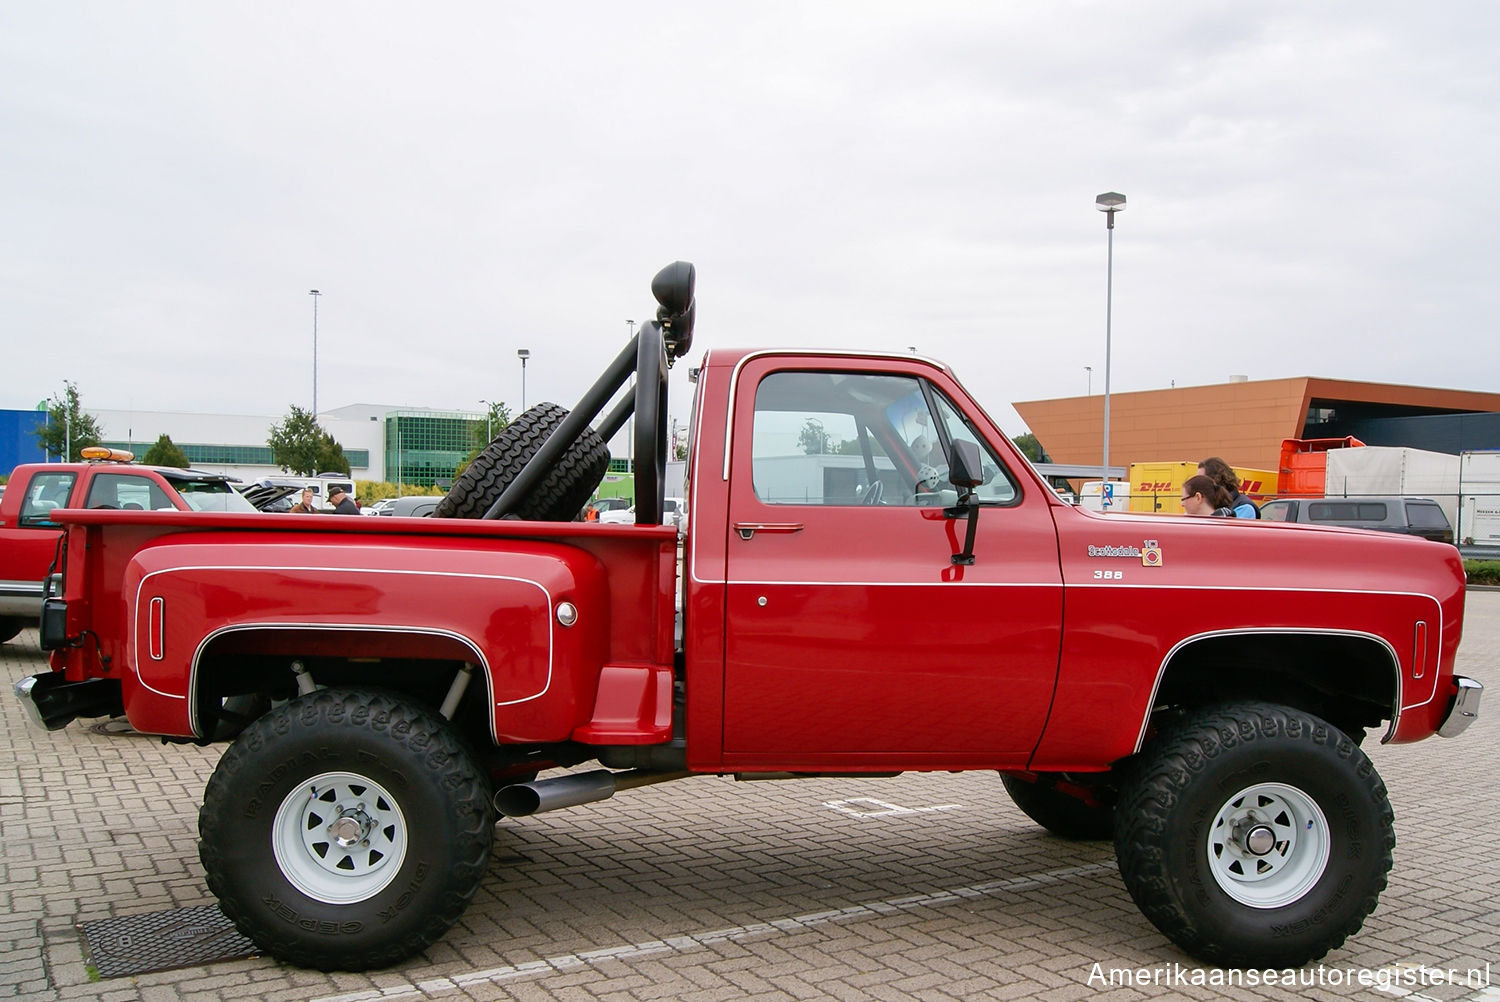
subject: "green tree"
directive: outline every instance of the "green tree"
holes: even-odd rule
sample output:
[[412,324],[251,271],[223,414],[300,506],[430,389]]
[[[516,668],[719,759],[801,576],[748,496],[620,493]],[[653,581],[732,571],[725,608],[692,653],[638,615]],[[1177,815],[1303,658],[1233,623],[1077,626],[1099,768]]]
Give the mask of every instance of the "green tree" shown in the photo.
[[188,468],[190,463],[186,455],[171,439],[168,434],[162,433],[155,444],[150,447],[142,459],[143,464],[166,467]]
[[805,421],[799,434],[798,445],[807,455],[820,455],[829,453],[829,436],[823,424],[815,418],[810,418]]
[[66,461],[79,461],[81,449],[99,444],[102,440],[102,431],[94,417],[82,411],[76,384],[67,380],[62,395],[54,395],[46,404],[46,421],[38,423],[33,433],[44,451],[51,455],[65,456]]
[[489,443],[496,436],[511,423],[512,419],[507,405],[502,402],[488,402],[485,422],[476,422],[473,436],[474,446],[466,456],[460,461],[455,470],[454,477],[460,476]]
[[1014,437],[1013,442],[1028,459],[1034,463],[1050,462],[1050,459],[1034,434],[1028,433]]
[[267,443],[273,454],[273,461],[285,471],[307,476],[322,472],[350,473],[350,468],[340,445],[319,425],[311,412],[293,405],[285,418],[270,428]]

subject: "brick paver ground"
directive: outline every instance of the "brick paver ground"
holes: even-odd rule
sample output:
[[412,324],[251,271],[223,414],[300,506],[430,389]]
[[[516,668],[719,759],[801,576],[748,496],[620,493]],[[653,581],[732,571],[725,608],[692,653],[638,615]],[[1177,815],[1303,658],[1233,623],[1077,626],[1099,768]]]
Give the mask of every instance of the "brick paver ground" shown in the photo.
[[[32,629],[0,649],[6,688],[0,703],[0,994],[33,999],[327,999],[726,1000],[1080,999],[1219,998],[1223,988],[1175,984],[1100,985],[1095,969],[1145,969],[1159,977],[1200,970],[1141,918],[1122,886],[1108,845],[1066,842],[1045,835],[1013,807],[993,774],[915,775],[893,779],[743,783],[701,777],[629,793],[600,804],[500,824],[490,876],[461,923],[425,956],[373,975],[306,972],[263,958],[91,983],[77,923],[211,902],[197,857],[196,820],[202,789],[223,747],[163,746],[155,739],[105,734],[79,723],[49,735],[28,727],[7,683],[46,668]],[[1500,827],[1494,820],[1500,769],[1500,593],[1472,592],[1459,669],[1491,686],[1485,715],[1462,739],[1396,747],[1367,745],[1395,806],[1398,841],[1390,887],[1360,934],[1303,977],[1323,977],[1323,985],[1237,988],[1240,998],[1465,1000],[1500,1002]],[[1491,972],[1491,984],[1412,984],[1390,993],[1338,983],[1347,970],[1377,971],[1396,964]]]

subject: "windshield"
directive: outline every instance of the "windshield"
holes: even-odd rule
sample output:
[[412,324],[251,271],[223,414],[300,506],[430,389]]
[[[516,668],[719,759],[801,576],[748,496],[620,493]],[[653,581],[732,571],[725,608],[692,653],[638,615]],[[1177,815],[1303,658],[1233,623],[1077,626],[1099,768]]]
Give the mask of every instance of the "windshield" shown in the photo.
[[199,511],[226,512],[257,512],[256,508],[225,481],[216,479],[208,480],[175,479],[171,481],[191,510]]

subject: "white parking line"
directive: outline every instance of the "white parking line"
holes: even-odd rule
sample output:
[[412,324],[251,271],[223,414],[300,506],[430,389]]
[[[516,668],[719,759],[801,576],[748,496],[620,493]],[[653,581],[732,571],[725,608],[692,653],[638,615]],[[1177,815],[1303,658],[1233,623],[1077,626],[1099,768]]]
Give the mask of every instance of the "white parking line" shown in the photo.
[[483,983],[497,983],[569,970],[607,960],[631,960],[667,953],[681,954],[695,951],[716,942],[735,941],[798,933],[827,923],[869,918],[1000,894],[1022,891],[1117,869],[1114,861],[1063,868],[949,890],[915,895],[759,923],[577,953],[413,983],[376,988],[320,998],[311,1002],[366,1002],[412,998],[458,990]]
[[824,806],[836,811],[858,817],[864,818],[946,811],[961,809],[965,806],[957,803],[916,808],[909,808],[867,797],[825,802]]

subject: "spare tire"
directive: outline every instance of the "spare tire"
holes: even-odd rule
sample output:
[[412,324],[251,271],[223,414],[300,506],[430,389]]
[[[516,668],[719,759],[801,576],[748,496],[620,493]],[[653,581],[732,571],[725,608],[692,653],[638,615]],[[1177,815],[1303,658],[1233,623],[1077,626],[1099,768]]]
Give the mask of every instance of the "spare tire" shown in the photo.
[[[518,475],[569,412],[555,403],[542,403],[531,408],[505,427],[473,461],[437,506],[432,517],[480,519]],[[587,428],[569,445],[536,488],[523,498],[515,513],[521,519],[549,521],[570,521],[579,513],[607,472],[610,457],[607,447],[592,428]]]

